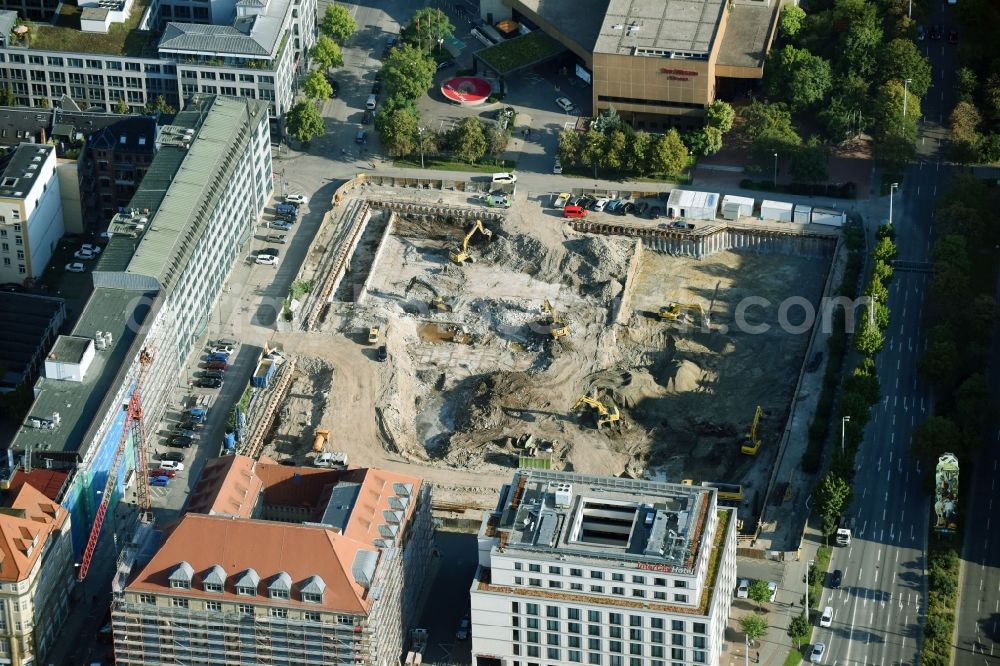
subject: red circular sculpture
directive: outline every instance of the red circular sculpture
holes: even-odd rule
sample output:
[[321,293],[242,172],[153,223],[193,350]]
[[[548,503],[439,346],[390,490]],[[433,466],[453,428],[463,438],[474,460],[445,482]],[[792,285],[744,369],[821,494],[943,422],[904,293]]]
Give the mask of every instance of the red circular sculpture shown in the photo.
[[442,94],[451,101],[463,105],[476,105],[484,103],[492,92],[492,85],[484,79],[477,77],[464,77],[455,77],[445,81],[441,87]]

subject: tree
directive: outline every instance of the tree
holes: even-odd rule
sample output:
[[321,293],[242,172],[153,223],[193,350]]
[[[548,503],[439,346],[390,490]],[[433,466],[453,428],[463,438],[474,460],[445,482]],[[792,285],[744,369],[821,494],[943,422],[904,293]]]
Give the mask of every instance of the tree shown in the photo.
[[436,8],[426,7],[416,11],[410,23],[404,32],[404,37],[411,43],[428,52],[442,41],[454,35],[455,27],[444,12]]
[[849,505],[851,494],[850,486],[843,478],[829,471],[814,489],[812,495],[813,508],[822,519],[824,535],[829,535],[834,533],[841,515]]
[[488,151],[497,161],[501,160],[502,156],[507,149],[510,137],[509,133],[498,126],[492,126],[487,133]]
[[309,98],[315,100],[328,100],[333,94],[332,87],[322,72],[318,70],[313,70],[307,76],[303,84],[303,92]]
[[616,171],[621,170],[627,151],[625,132],[616,129],[605,135],[605,143],[603,155],[601,161],[601,166]]
[[485,155],[488,147],[483,125],[480,119],[474,115],[461,120],[455,130],[455,153],[457,157],[470,163],[474,163]]
[[828,177],[827,170],[827,164],[828,156],[825,148],[816,141],[811,141],[809,144],[798,149],[793,153],[791,163],[789,167],[790,172],[796,181],[806,183],[817,183],[825,181]]
[[0,91],[0,106],[17,106],[17,100],[10,86],[4,86]]
[[718,129],[723,134],[731,130],[735,116],[735,111],[731,105],[721,100],[715,100],[708,108],[706,114],[706,122],[708,126]]
[[685,143],[692,154],[703,156],[709,156],[714,154],[721,150],[723,142],[722,137],[722,133],[717,127],[709,126],[688,132],[684,137]]
[[129,114],[131,109],[129,105],[124,98],[119,98],[116,104],[115,109],[115,113],[120,114]]
[[956,71],[954,88],[956,95],[960,101],[972,103],[974,99],[978,83],[976,75],[974,71],[967,67],[962,67]]
[[608,133],[620,128],[622,124],[620,116],[614,106],[610,106],[601,112],[595,119],[593,124],[595,129],[599,132]]
[[408,109],[401,108],[393,111],[383,122],[380,137],[382,145],[391,156],[398,157],[413,154],[417,149],[418,120],[414,113]]
[[884,345],[884,334],[876,322],[866,316],[862,321],[858,332],[855,338],[855,346],[858,351],[867,355],[873,356],[880,352]]
[[774,151],[787,154],[800,145],[802,141],[795,130],[790,113],[785,105],[778,103],[765,103],[755,100],[741,111],[743,121],[741,132],[745,138],[751,142],[751,149],[757,160],[765,160],[772,157]]
[[987,422],[988,415],[994,412],[989,387],[984,376],[980,373],[976,373],[967,378],[957,389],[955,395],[955,417],[965,434],[967,439],[975,441],[980,437]]
[[876,162],[890,171],[902,171],[912,159],[915,153],[918,134],[916,127],[911,125],[904,127],[891,127],[885,132],[876,136],[873,148],[873,155]]
[[407,110],[419,123],[420,115],[416,108],[413,100],[396,95],[397,96],[390,96],[380,104],[375,117],[375,125],[376,129],[380,134],[385,131],[384,125],[388,122],[394,112],[398,110]]
[[[834,6],[832,19],[833,25],[842,35],[835,49],[838,68],[842,73],[853,72],[862,77],[869,79],[873,76],[877,60],[878,50],[883,41],[882,21],[878,6],[865,0],[839,0]],[[848,26],[845,32],[844,26]]]
[[158,112],[164,115],[172,115],[176,113],[176,109],[167,103],[163,95],[158,95],[152,103],[147,103],[144,108],[145,114],[151,114],[155,112]]
[[311,56],[319,67],[324,70],[343,66],[344,62],[341,50],[338,44],[325,34],[321,34],[317,39],[311,51]]
[[767,632],[768,625],[765,617],[756,613],[750,613],[740,618],[740,624],[741,628],[749,640],[752,645]]
[[782,7],[779,22],[779,33],[785,41],[791,41],[798,35],[802,28],[806,15],[805,11],[798,6],[789,4]]
[[581,142],[579,133],[570,129],[565,129],[560,132],[558,140],[557,156],[563,166],[572,166],[576,164],[580,161]]
[[873,279],[877,279],[884,284],[890,283],[893,273],[893,268],[891,263],[881,260],[875,260],[873,267]]
[[385,61],[382,73],[390,97],[397,95],[414,100],[424,95],[429,90],[433,83],[433,76],[436,70],[435,62],[432,58],[418,49],[406,44],[400,48],[394,49]]
[[789,636],[795,641],[796,649],[800,649],[802,641],[806,639],[812,628],[804,612],[792,618],[790,622],[787,631]]
[[968,254],[967,242],[964,236],[956,234],[947,234],[935,241],[931,253],[931,257],[939,270],[951,268],[963,273],[969,273],[971,266]]
[[889,262],[896,258],[898,250],[890,236],[882,236],[877,242],[873,249],[873,257],[878,261]]
[[882,46],[880,56],[880,73],[882,82],[891,80],[902,81],[909,79],[908,89],[918,98],[922,98],[926,95],[932,84],[932,76],[930,63],[917,47],[914,41],[907,39],[895,39]]
[[962,446],[963,437],[959,428],[953,421],[945,417],[936,415],[928,418],[914,429],[912,439],[913,452],[928,463],[935,462],[943,452],[959,452],[964,450]]
[[631,147],[626,156],[626,166],[632,173],[641,174],[647,173],[649,158],[653,143],[653,136],[647,132],[638,130],[632,138]]
[[1000,119],[1000,72],[996,72],[989,76],[982,88],[982,99],[983,103],[982,110],[988,117],[995,120]]
[[[873,113],[876,134],[884,134],[891,131],[898,131],[901,126],[915,130],[917,121],[921,115],[919,98],[915,96],[911,90],[905,90],[902,81],[890,80],[877,87],[874,92]],[[906,112],[904,117],[904,91],[906,99]]]
[[786,100],[792,110],[801,110],[812,106],[825,99],[832,86],[832,77],[830,65],[828,61],[805,50],[788,45],[780,49],[770,52],[765,70],[765,87],[770,96]]
[[597,169],[600,165],[603,158],[604,144],[604,135],[592,128],[583,136],[582,145],[580,151],[580,162],[587,166],[593,166],[596,179]]
[[334,41],[342,43],[348,39],[357,30],[357,25],[353,17],[347,9],[342,5],[331,4],[327,8],[325,13],[320,23],[319,32]]
[[748,598],[758,603],[758,608],[762,608],[764,603],[768,602],[770,599],[771,592],[767,581],[761,580],[754,580],[750,585],[748,591]]
[[656,141],[651,152],[650,163],[650,170],[654,173],[661,174],[668,177],[680,175],[687,165],[689,157],[688,150],[681,139],[676,129],[671,128]]
[[310,141],[314,137],[322,134],[326,131],[323,120],[315,104],[311,101],[301,100],[294,105],[288,112],[286,116],[286,128],[289,134],[297,140],[303,143]]
[[979,157],[980,147],[983,141],[983,137],[979,130],[982,123],[982,119],[977,108],[972,103],[965,101],[959,101],[949,117],[951,154],[955,161],[963,163],[970,163],[976,161]]

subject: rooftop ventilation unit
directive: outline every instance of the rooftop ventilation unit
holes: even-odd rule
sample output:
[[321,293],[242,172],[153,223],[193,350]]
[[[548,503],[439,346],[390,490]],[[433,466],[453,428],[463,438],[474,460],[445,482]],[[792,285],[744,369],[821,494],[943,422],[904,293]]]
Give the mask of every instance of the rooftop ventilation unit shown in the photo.
[[572,499],[572,483],[557,483],[555,490],[555,506],[563,508],[570,506]]

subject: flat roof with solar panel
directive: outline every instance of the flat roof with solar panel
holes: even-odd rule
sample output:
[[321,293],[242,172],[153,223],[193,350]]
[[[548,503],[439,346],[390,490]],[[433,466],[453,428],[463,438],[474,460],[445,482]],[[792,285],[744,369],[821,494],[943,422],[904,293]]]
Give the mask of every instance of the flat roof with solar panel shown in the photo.
[[706,519],[716,508],[716,493],[714,489],[687,485],[539,470],[521,469],[502,494],[496,528],[504,548],[550,553],[563,559],[590,559],[624,561],[670,567],[680,574],[698,559]]

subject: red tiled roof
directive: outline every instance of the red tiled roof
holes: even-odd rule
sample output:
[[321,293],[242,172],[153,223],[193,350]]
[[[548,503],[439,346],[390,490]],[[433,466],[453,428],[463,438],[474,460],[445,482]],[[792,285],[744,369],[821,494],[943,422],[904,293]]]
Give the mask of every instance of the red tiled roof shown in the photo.
[[51,500],[56,501],[65,485],[69,475],[67,471],[41,468],[26,473],[19,468],[11,478],[9,493],[16,493],[25,482],[30,483],[33,487]]
[[229,455],[207,461],[188,502],[187,510],[192,512],[242,517],[250,518],[261,488],[261,482],[254,469],[256,463],[252,458],[240,455]]
[[46,539],[52,531],[61,529],[68,515],[67,511],[36,489],[29,483],[22,483],[11,497],[9,509],[23,514],[7,513],[0,513],[0,580],[9,581],[20,581],[28,575],[43,551]]

